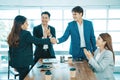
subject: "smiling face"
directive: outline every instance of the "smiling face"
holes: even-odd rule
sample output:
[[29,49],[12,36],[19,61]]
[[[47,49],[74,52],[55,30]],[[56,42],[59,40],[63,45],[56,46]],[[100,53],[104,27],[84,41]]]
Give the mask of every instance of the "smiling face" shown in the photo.
[[78,21],[82,19],[82,13],[74,12],[72,12],[73,18],[74,20],[78,22]]
[[106,43],[107,42],[103,41],[103,40],[100,36],[97,38],[96,45],[96,46],[100,47],[104,47]]
[[48,23],[50,19],[48,15],[46,14],[42,14],[41,19],[43,25],[48,25]]

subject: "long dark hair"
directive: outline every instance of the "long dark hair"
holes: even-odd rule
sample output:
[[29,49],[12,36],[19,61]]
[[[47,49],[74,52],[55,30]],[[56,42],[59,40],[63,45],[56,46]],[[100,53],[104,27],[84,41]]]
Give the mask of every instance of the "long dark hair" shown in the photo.
[[110,50],[113,54],[113,58],[115,63],[115,57],[112,45],[112,40],[111,36],[107,33],[101,33],[99,36],[104,40],[102,41],[106,41],[106,43],[104,47],[104,48]]
[[26,17],[19,15],[15,17],[13,24],[13,26],[9,35],[7,39],[7,41],[9,45],[9,46],[13,46],[14,47],[18,46],[19,42],[19,35],[22,29],[21,26],[25,23],[26,19]]

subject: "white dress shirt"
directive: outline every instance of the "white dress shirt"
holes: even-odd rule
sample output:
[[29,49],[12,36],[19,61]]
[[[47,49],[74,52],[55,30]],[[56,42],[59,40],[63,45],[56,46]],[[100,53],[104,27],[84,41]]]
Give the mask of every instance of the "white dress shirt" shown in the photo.
[[81,25],[77,22],[79,32],[80,36],[81,41],[80,39],[81,43],[80,41],[81,44],[80,47],[86,47],[85,43],[84,34],[83,21]]
[[[42,24],[43,35],[42,39],[46,38],[48,38],[43,36],[47,34],[43,32],[45,32],[45,30],[43,26]],[[48,45],[46,44],[44,44],[43,47],[43,49],[48,49]]]

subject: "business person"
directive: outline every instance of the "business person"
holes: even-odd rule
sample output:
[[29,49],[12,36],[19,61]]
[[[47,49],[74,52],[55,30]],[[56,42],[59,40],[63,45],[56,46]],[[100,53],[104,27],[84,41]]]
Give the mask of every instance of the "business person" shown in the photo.
[[75,6],[72,10],[72,13],[74,21],[69,22],[64,34],[63,35],[60,39],[59,37],[57,41],[58,44],[64,42],[68,39],[69,36],[71,36],[71,40],[69,52],[72,56],[74,60],[77,60],[86,59],[86,56],[84,55],[83,48],[85,47],[92,52],[94,52],[96,49],[96,44],[94,32],[93,26],[91,21],[86,20],[82,18],[83,14],[83,8],[79,6]]
[[16,69],[19,73],[19,80],[23,80],[26,75],[29,71],[29,66],[32,65],[33,65],[33,54],[32,43],[37,44],[49,44],[47,45],[51,44],[50,40],[49,38],[43,39],[36,38],[32,36],[31,35],[29,31],[27,31],[28,23],[26,17],[22,16],[23,15],[19,15],[15,17],[14,21],[13,26],[9,35],[8,38],[7,43],[8,41],[9,48],[10,62],[10,66],[11,66]]
[[97,80],[115,80],[114,76],[113,75],[114,68],[115,62],[115,57],[112,46],[112,41],[111,36],[107,33],[101,33],[97,39],[97,40],[96,44],[98,48],[96,50],[94,54],[94,57],[92,56],[90,52],[86,49],[84,49],[85,54],[87,57],[89,61],[88,61],[92,69],[95,73],[97,78]]
[[[34,27],[33,31],[33,35],[38,38],[42,38],[40,39],[45,38],[52,37],[56,37],[56,35],[55,28],[49,25],[48,24],[49,20],[50,22],[50,13],[46,11],[44,12],[42,12],[41,15],[41,22],[43,22],[39,25],[35,27]],[[43,45],[43,44],[39,45],[36,45],[36,47],[34,55],[34,59],[35,63],[40,59],[45,58],[55,58],[55,53],[53,47],[53,45],[51,44],[48,45],[46,44]]]

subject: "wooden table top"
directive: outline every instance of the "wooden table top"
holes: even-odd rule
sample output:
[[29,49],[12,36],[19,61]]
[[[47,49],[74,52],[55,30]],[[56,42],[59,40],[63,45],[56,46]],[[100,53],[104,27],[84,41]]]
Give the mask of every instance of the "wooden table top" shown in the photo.
[[[52,67],[48,69],[52,72],[52,80],[96,80],[95,74],[93,72],[89,67],[87,62],[85,61],[81,61],[83,62],[73,62],[72,64],[68,64],[68,62],[62,63],[58,62],[54,63],[48,65]],[[39,68],[37,67],[41,65],[39,62],[37,63],[36,64],[31,70],[25,78],[24,80],[45,80],[45,74],[46,70],[41,69],[43,68]],[[70,76],[70,68],[71,68],[74,67],[76,68],[76,77],[72,78]]]

